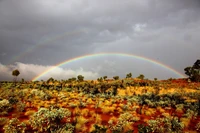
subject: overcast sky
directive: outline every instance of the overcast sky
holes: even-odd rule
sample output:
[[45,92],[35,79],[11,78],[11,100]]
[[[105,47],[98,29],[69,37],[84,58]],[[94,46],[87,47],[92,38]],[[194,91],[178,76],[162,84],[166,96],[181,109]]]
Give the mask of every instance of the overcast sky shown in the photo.
[[[132,54],[149,58],[157,61],[169,66],[184,75],[184,68],[193,64],[200,56],[200,0],[0,0],[0,80],[8,80],[13,78],[11,74],[12,70],[19,69],[21,73],[19,77],[29,80],[55,65],[69,59],[88,54],[117,52],[122,53]],[[109,78],[118,75],[123,78],[128,72],[132,72],[134,77],[142,73],[148,78],[152,78],[156,77],[160,79],[164,79],[172,77],[176,78],[180,77],[173,72],[164,68],[149,62],[143,61],[133,58],[114,56],[103,56],[78,60],[57,68],[40,78],[46,79],[52,76],[59,79],[65,79],[80,74],[84,75],[86,79],[95,79],[106,74]]]

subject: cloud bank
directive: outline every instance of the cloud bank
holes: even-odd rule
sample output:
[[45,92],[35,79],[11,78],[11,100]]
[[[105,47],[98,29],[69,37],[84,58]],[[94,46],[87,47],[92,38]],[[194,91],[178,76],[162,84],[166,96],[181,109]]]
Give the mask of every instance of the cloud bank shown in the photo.
[[23,78],[28,81],[32,80],[32,79],[46,71],[52,69],[52,70],[47,73],[36,80],[46,80],[52,77],[59,80],[63,79],[65,80],[72,77],[77,77],[78,75],[82,75],[86,78],[84,79],[97,79],[98,76],[99,78],[99,74],[95,72],[90,71],[86,71],[81,68],[74,70],[70,69],[66,69],[59,67],[50,66],[46,66],[31,64],[26,64],[18,62],[14,64],[16,65],[11,65],[7,66],[0,63],[0,80],[4,81],[7,80],[13,80],[12,71],[16,69],[17,69],[20,71],[20,75],[18,77],[19,80]]
[[[131,54],[145,57],[162,62],[182,73],[184,68],[191,65],[199,58],[200,40],[200,0],[108,0],[31,0],[0,0],[0,62],[5,65],[13,64],[16,62],[22,62],[25,64],[38,64],[38,66],[52,66],[60,62],[88,54],[92,54],[104,52],[115,52]],[[102,69],[99,75],[116,75],[121,74],[121,77],[125,73],[124,67],[121,63],[123,59],[116,61],[118,62],[114,69],[105,69],[101,65],[91,66],[98,70]],[[174,75],[166,72],[155,75],[156,69],[150,69],[153,73],[146,72],[144,66],[140,65],[136,69],[132,63],[133,70],[126,68],[129,71],[134,71],[136,75],[143,72],[149,77],[157,76],[163,78]],[[90,71],[94,72],[89,64],[86,68],[84,62],[68,70],[78,71],[82,67],[84,71]],[[98,60],[93,60],[92,64],[98,64]],[[165,74],[167,76],[161,76]]]

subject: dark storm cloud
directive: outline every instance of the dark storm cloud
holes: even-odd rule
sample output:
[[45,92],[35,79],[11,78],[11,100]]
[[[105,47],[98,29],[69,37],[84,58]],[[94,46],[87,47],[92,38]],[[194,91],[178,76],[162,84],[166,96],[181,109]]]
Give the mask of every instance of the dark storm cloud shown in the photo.
[[184,67],[194,63],[197,58],[199,58],[200,40],[199,36],[200,32],[200,0],[128,0],[124,1],[120,0],[85,0],[81,1],[67,0],[8,0],[0,0],[0,63],[7,64],[18,62],[46,65],[51,65],[78,56],[91,53],[104,52],[119,52],[139,55],[148,57],[159,61],[169,65],[183,73]]

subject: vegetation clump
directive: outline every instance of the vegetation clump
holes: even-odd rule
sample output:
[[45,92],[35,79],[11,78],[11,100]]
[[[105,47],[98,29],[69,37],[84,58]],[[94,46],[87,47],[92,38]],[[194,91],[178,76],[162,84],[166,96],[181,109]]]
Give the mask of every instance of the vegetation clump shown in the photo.
[[4,99],[0,101],[0,115],[7,115],[8,111],[12,109],[12,107],[8,100],[6,99]]
[[26,124],[22,122],[20,122],[17,118],[13,118],[8,122],[9,123],[5,125],[3,129],[4,129],[4,133],[25,133],[26,128]]
[[185,68],[184,71],[185,69],[185,74],[189,76],[189,79],[196,82],[200,82],[200,60],[198,60],[193,64],[192,68],[191,66]]
[[[125,78],[119,78],[119,76],[115,76],[110,79],[105,76],[101,77],[96,80],[84,80],[84,76],[78,74],[77,78],[74,77],[67,80],[58,80],[51,78],[46,81],[40,80],[42,81],[26,82],[27,81],[17,82],[15,86],[13,86],[13,82],[1,82],[0,97],[0,132],[4,131],[8,133],[28,132],[61,133],[73,133],[82,132],[103,133],[107,132],[118,133],[128,133],[137,132],[141,133],[154,132],[161,132],[168,133],[175,132],[177,133],[195,131],[199,132],[200,128],[199,120],[200,118],[200,89],[200,83],[192,79],[198,79],[196,75],[191,73],[189,78],[191,81],[189,82],[185,79],[180,79],[160,80],[156,78],[152,80],[144,79],[145,75],[141,74],[136,78],[132,78],[132,73],[128,73]],[[190,69],[186,69],[190,72],[197,71],[199,62],[198,62]]]
[[[31,116],[30,121],[31,126],[39,132],[43,132],[45,131],[49,132],[53,132],[57,130],[59,130],[59,128],[62,128],[66,123],[70,122],[70,119],[71,113],[68,109],[53,107],[49,107],[51,108],[40,108],[36,113]],[[65,118],[66,118],[66,121],[64,122],[61,121]]]

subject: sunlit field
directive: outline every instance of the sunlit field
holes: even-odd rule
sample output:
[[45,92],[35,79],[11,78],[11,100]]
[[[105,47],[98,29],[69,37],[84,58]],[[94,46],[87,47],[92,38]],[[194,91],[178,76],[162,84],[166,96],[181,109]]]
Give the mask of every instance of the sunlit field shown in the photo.
[[199,132],[200,128],[200,83],[190,82],[186,79],[153,80],[133,78],[117,79],[106,79],[106,77],[95,80],[87,80],[72,78],[68,80],[57,81],[51,78],[47,81],[43,81],[27,82],[23,81],[15,83],[13,82],[1,82],[0,97],[0,132],[11,133],[32,132],[37,132],[46,133],[50,132],[63,133],[84,133],[88,132],[95,133],[144,133],[148,132],[169,133],[177,133],[182,132],[195,133]]

